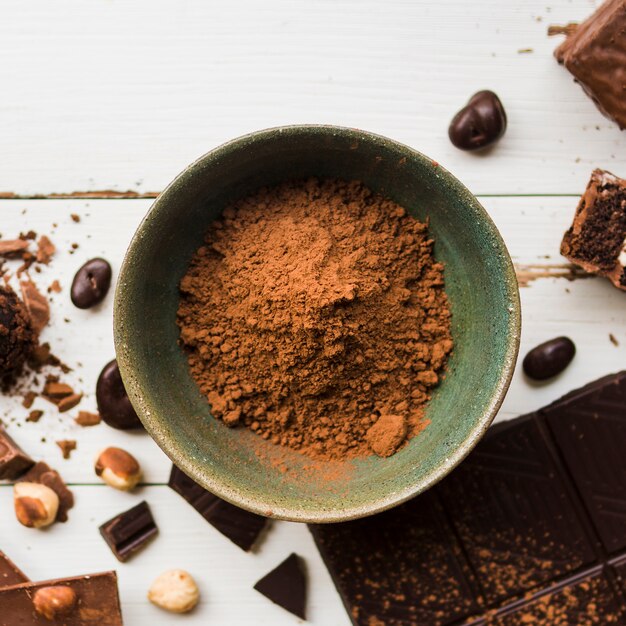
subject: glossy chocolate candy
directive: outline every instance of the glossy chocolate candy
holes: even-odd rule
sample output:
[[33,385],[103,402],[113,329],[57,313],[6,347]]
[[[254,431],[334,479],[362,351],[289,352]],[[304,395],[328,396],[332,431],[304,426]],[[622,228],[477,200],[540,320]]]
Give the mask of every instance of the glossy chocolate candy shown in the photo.
[[138,428],[142,428],[142,424],[135,411],[126,392],[116,359],[112,360],[103,368],[96,385],[96,397],[98,409],[101,417],[108,425],[114,428],[124,430]]
[[73,280],[71,288],[71,300],[76,307],[82,309],[88,309],[93,307],[102,302],[106,296],[109,290],[111,282],[112,272],[110,264],[105,260],[101,258],[95,258],[86,262],[77,272]]
[[456,114],[450,124],[448,133],[451,141],[457,148],[468,151],[477,150],[491,145],[503,136],[507,126],[507,117],[503,106],[497,95],[493,91],[484,90],[473,95],[465,107]]
[[529,378],[540,381],[548,379],[553,377],[564,371],[574,358],[576,351],[575,345],[569,337],[561,336],[545,342],[537,346],[528,352],[523,361],[523,369],[525,373]]

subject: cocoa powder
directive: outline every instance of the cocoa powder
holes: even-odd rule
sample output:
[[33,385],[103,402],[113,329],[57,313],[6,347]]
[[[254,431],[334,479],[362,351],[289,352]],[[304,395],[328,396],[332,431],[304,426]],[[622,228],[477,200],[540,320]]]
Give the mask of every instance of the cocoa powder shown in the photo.
[[264,438],[320,459],[343,459],[370,455],[389,456],[426,426],[423,409],[440,378],[453,345],[450,332],[450,312],[444,288],[443,265],[435,261],[427,225],[408,215],[405,209],[354,181],[309,179],[263,189],[225,209],[221,219],[214,222],[181,281],[178,320],[181,344],[187,352],[191,373],[211,405],[212,414],[230,426],[246,426]]

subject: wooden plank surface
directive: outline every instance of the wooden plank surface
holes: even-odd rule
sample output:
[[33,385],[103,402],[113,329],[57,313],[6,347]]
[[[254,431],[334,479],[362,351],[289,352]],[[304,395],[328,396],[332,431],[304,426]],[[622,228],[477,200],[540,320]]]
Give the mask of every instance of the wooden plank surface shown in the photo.
[[[332,123],[369,129],[407,143],[441,162],[478,194],[501,231],[516,264],[522,287],[523,325],[521,355],[540,341],[565,333],[577,343],[577,358],[560,377],[546,385],[531,385],[518,370],[497,420],[528,412],[601,375],[624,368],[626,353],[626,297],[600,278],[578,278],[558,253],[560,239],[571,220],[577,199],[594,167],[604,167],[626,177],[626,136],[603,117],[551,55],[560,38],[547,39],[547,26],[582,19],[599,3],[589,0],[530,0],[523,2],[448,0],[232,0],[228,2],[188,0],[56,0],[4,0],[0,4],[0,192],[31,196],[38,194],[134,190],[139,193],[160,191],[186,164],[215,145],[251,130],[287,123]],[[34,579],[114,568],[118,570],[126,625],[133,626],[174,624],[286,625],[300,622],[253,591],[252,584],[293,550],[306,557],[310,580],[309,622],[318,626],[348,626],[349,620],[304,525],[275,523],[255,554],[245,554],[223,537],[165,485],[171,463],[146,434],[118,432],[103,425],[83,430],[71,421],[77,410],[61,415],[42,399],[34,405],[46,411],[39,424],[26,423],[20,397],[2,397],[0,417],[27,451],[55,466],[72,485],[78,501],[68,523],[43,532],[22,528],[13,517],[10,485],[0,484],[0,546]],[[0,235],[10,237],[29,229],[49,234],[60,249],[52,264],[34,277],[42,288],[59,278],[64,291],[52,297],[52,322],[42,338],[75,370],[65,378],[86,395],[79,408],[95,409],[94,386],[102,366],[113,357],[111,297],[96,311],[78,311],[69,302],[68,289],[74,273],[84,260],[100,254],[112,262],[115,278],[131,235],[150,205],[151,200],[0,199]],[[449,119],[475,90],[491,87],[502,97],[510,120],[505,139],[488,155],[469,155],[452,148],[446,133]],[[161,531],[154,544],[126,565],[118,564],[98,534],[97,525],[142,499],[149,501]],[[144,597],[154,576],[173,566],[188,569],[199,581],[204,598],[197,612],[180,619],[153,608]],[[106,444],[132,449],[145,469],[145,484],[137,494],[120,494],[100,484],[92,472],[93,457]],[[78,448],[66,462],[54,441],[77,438]]]
[[[602,166],[626,176],[626,136],[605,119],[551,55],[561,37],[547,38],[547,26],[583,19],[598,4],[589,0],[527,0],[520,2],[497,0],[279,0],[251,1],[135,0],[128,2],[105,0],[4,0],[0,5],[0,138],[0,191],[27,194],[109,189],[160,191],[185,165],[221,142],[257,129],[291,123],[334,123],[379,132],[419,149],[453,171],[477,194],[579,193],[593,167]],[[488,156],[469,155],[456,150],[447,139],[447,123],[473,92],[493,88],[502,98],[509,116],[509,129],[502,143]]]

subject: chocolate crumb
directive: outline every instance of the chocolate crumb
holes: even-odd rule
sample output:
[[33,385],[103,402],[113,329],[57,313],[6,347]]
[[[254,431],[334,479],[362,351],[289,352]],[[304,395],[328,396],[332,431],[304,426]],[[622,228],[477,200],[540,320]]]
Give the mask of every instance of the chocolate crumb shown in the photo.
[[82,393],[75,393],[61,399],[57,404],[59,412],[65,412],[75,407],[79,404],[82,399]]
[[24,408],[29,409],[31,408],[38,394],[34,391],[30,390],[25,393],[23,398],[22,405]]
[[73,213],[71,214],[70,215],[71,219],[76,223],[79,223],[81,220],[80,215]]
[[74,421],[79,425],[83,427],[87,427],[96,425],[101,422],[101,418],[99,413],[90,412],[84,411],[79,411],[78,415]]
[[48,293],[54,292],[55,293],[60,293],[62,289],[60,284],[58,280],[55,279],[50,285],[48,288]]
[[609,333],[609,339],[614,346],[619,347],[619,342],[615,336],[611,333]]
[[69,459],[72,451],[76,449],[77,445],[76,440],[60,440],[56,441],[56,445],[60,448],[64,459]]
[[56,248],[50,239],[46,235],[42,235],[39,239],[38,243],[38,247],[36,255],[36,259],[38,263],[46,264],[47,265],[56,251]]
[[27,422],[31,422],[35,423],[38,422],[43,415],[45,413],[41,410],[33,410],[31,411],[30,411],[29,415],[26,419]]
[[35,332],[39,335],[48,323],[50,318],[50,311],[48,302],[45,296],[41,294],[35,284],[30,280],[24,280],[20,282],[22,298],[29,314],[31,319],[31,324]]

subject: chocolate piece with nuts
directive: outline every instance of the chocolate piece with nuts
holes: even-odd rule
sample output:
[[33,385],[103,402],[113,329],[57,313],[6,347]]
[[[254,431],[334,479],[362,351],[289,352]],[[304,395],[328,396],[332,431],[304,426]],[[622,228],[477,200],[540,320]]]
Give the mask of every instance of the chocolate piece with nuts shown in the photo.
[[0,424],[0,480],[14,480],[26,472],[34,465],[34,461],[25,453],[9,435],[4,428]]
[[36,613],[51,621],[67,616],[75,609],[77,602],[77,597],[76,593],[71,587],[64,585],[56,585],[38,589],[33,596],[33,603]]
[[99,527],[101,534],[117,559],[122,562],[126,561],[136,552],[145,546],[159,532],[150,510],[148,504],[144,501],[132,508],[116,516]]
[[59,506],[55,521],[66,522],[68,518],[68,512],[74,505],[74,498],[72,493],[67,487],[58,472],[52,469],[45,462],[38,462],[18,481],[32,482],[41,484],[46,486],[53,490],[57,495],[59,499]]
[[51,525],[56,519],[59,506],[59,497],[53,490],[46,486],[39,483],[23,482],[19,482],[14,485],[14,506],[17,519],[22,525],[32,528],[42,528]]
[[141,478],[142,474],[140,466],[136,459],[129,453],[122,449],[115,447],[109,447],[102,451],[97,458],[95,465],[95,472],[106,483],[112,487],[124,491],[129,491],[135,488]]
[[0,626],[34,625],[49,626],[123,626],[117,583],[117,576],[113,571],[102,573],[33,583],[27,582],[0,589]]
[[157,606],[167,611],[175,613],[186,613],[192,610],[197,604],[199,600],[199,591],[196,582],[190,574],[182,570],[177,569],[167,571],[158,576],[151,586],[148,593],[148,599]]
[[564,235],[561,245],[561,254],[587,272],[607,277],[615,287],[626,291],[626,180],[617,177],[607,171],[597,169],[593,172],[587,187],[578,205],[572,225]]

